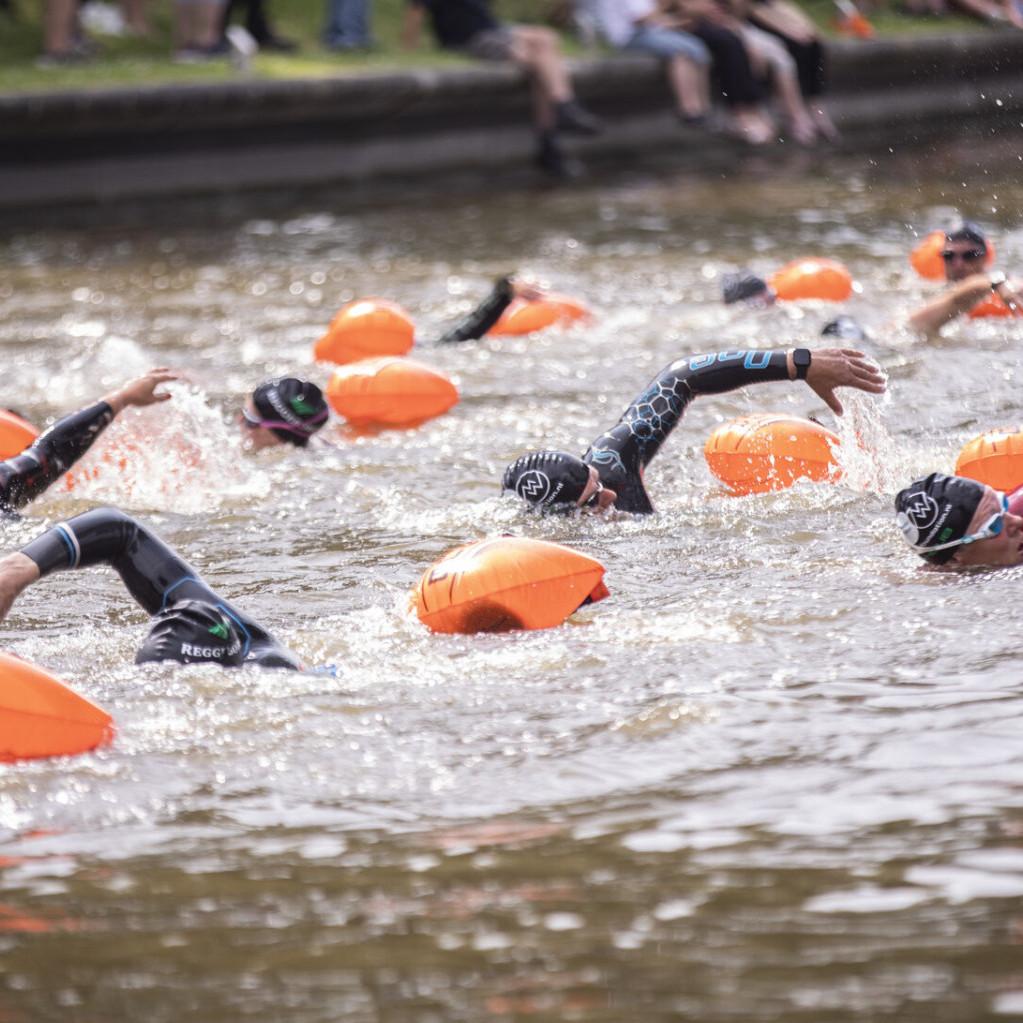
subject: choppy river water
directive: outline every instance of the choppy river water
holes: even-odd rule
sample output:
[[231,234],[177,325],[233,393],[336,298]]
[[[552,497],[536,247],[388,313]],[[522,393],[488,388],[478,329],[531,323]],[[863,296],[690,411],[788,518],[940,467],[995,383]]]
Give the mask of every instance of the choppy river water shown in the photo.
[[[123,469],[108,461],[70,493],[57,486],[2,531],[9,551],[53,522],[99,503],[116,504],[150,524],[223,592],[311,662],[337,664],[338,676],[131,664],[147,623],[111,572],[54,575],[26,593],[2,628],[1,646],[41,663],[115,715],[117,741],[92,755],[0,768],[0,1018],[8,1023],[144,1019],[156,1023],[541,1020],[989,1021],[1023,1017],[1023,690],[1012,607],[1023,583],[1019,570],[956,577],[922,573],[892,524],[891,495],[917,473],[951,467],[962,443],[989,427],[1020,423],[1021,325],[993,320],[964,322],[926,343],[889,324],[933,289],[907,263],[916,240],[960,211],[990,227],[1001,267],[1023,272],[1019,146],[959,140],[920,152],[837,154],[825,160],[758,157],[702,177],[649,166],[561,190],[494,195],[484,188],[362,197],[328,191],[209,204],[183,203],[20,226],[0,242],[2,401],[41,424],[157,363],[188,371],[170,404],[126,414],[110,429],[145,437],[146,455]],[[698,401],[646,474],[658,516],[535,520],[498,492],[503,464],[533,446],[584,450],[662,365],[687,352],[819,342],[820,325],[841,310],[876,332],[864,346],[891,378],[884,400],[849,395],[843,437],[855,430],[868,447],[841,485],[803,484],[779,494],[730,498],[707,472],[701,446],[715,425],[750,410],[831,416],[803,385],[772,384]],[[333,424],[334,450],[244,455],[232,419],[242,395],[267,376],[294,371],[327,381],[310,348],[342,303],[369,294],[401,302],[425,339],[415,356],[453,377],[463,398],[450,413],[417,429],[357,437]],[[456,544],[509,531],[569,542],[604,562],[612,596],[550,631],[474,637],[434,636],[405,612],[406,593],[429,564]],[[496,275],[527,268],[591,305],[593,324],[439,349],[427,342],[486,292]],[[844,306],[808,303],[755,312],[721,304],[720,275],[741,263],[766,273],[804,254],[844,260],[861,288]]]

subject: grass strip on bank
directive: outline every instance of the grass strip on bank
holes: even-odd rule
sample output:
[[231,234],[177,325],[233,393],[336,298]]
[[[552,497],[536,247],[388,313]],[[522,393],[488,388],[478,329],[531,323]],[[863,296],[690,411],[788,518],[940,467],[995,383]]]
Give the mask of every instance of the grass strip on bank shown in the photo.
[[[400,47],[400,28],[406,0],[369,0],[376,47],[368,52],[331,52],[321,43],[328,0],[266,0],[266,7],[275,32],[299,44],[294,54],[259,53],[242,73],[227,59],[184,65],[173,62],[173,12],[175,0],[148,0],[148,13],[153,32],[149,38],[94,35],[102,53],[88,64],[47,69],[35,66],[42,46],[42,0],[11,0],[14,13],[0,6],[0,93],[24,93],[238,80],[240,75],[264,80],[344,76],[412,68],[465,65],[468,59],[437,50],[428,40],[423,49],[410,53]],[[503,19],[553,24],[562,29],[566,54],[583,57],[590,52],[578,42],[565,15],[571,4],[554,0],[497,0],[495,10]],[[953,15],[936,20],[904,16],[895,8],[887,6],[870,16],[879,36],[987,31],[984,25]],[[802,5],[827,36],[834,36],[835,6],[833,0],[808,0]]]

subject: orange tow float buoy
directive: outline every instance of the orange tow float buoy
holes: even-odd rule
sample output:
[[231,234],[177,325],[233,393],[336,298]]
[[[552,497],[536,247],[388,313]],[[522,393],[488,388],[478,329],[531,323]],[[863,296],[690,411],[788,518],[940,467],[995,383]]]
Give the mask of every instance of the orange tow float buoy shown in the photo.
[[317,361],[345,364],[373,357],[406,354],[414,345],[414,325],[408,313],[398,304],[384,299],[362,299],[347,304],[335,316],[324,335],[314,345],[314,356]]
[[40,431],[31,424],[16,414],[7,410],[0,409],[0,460],[8,459],[18,454],[31,444],[39,435]]
[[712,432],[705,445],[705,457],[712,473],[736,494],[743,495],[781,490],[803,479],[817,482],[835,480],[839,474],[835,451],[840,442],[834,433],[813,421],[790,415],[754,413],[725,423]]
[[774,274],[768,283],[781,300],[820,299],[834,301],[845,301],[853,291],[853,279],[849,270],[839,261],[824,257],[815,257],[796,260],[785,265]]
[[77,754],[112,740],[114,724],[109,714],[76,693],[41,668],[12,654],[0,651],[0,762],[10,762],[22,759]]
[[969,318],[994,317],[1006,317],[1019,315],[1019,311],[1010,308],[996,292],[992,291],[979,303],[970,310],[968,314]]
[[444,375],[422,364],[408,358],[367,359],[336,369],[326,387],[326,398],[333,409],[355,426],[378,424],[390,426],[409,426],[440,415],[457,403],[459,395],[455,385]]
[[443,633],[501,632],[516,629],[542,629],[556,626],[588,600],[593,603],[610,595],[603,581],[604,568],[597,560],[572,549],[552,542],[520,537],[502,537],[466,544],[444,555],[423,575],[410,596],[410,605],[423,623],[433,631]]
[[937,230],[927,235],[913,250],[910,256],[910,263],[919,275],[930,280],[945,280],[944,264],[941,255],[946,239],[945,231]]
[[1023,484],[1023,427],[1008,427],[990,430],[971,440],[962,448],[956,460],[955,474],[970,478],[1009,494]]
[[541,330],[553,325],[565,324],[589,317],[588,309],[571,297],[554,292],[535,300],[514,299],[504,311],[499,319],[487,333],[491,336],[509,336],[522,335]]

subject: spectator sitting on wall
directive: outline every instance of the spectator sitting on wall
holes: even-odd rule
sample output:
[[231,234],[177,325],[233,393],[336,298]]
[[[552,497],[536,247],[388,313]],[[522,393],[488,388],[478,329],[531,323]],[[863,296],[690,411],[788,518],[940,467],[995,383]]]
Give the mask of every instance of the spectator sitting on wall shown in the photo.
[[566,158],[557,141],[557,133],[594,135],[603,129],[599,120],[576,102],[564,63],[557,33],[543,26],[500,23],[492,14],[487,0],[408,0],[401,41],[406,48],[419,46],[423,20],[428,14],[439,46],[490,61],[511,61],[529,72],[535,124],[539,135],[536,163],[541,169],[558,176],[573,176],[578,169]]

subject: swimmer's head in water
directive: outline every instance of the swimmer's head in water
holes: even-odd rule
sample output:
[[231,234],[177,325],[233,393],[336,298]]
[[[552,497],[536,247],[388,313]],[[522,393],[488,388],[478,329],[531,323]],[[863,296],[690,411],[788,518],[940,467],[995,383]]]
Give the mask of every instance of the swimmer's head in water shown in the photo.
[[[895,501],[897,520],[905,538],[921,556],[931,564],[945,564],[957,553],[958,546],[942,546],[952,544],[966,536],[973,516],[985,492],[984,486],[974,480],[937,473],[915,480],[908,488],[898,492]],[[933,551],[928,548],[944,548]]]
[[574,506],[585,490],[590,478],[590,469],[579,457],[563,452],[544,450],[521,456],[506,468],[502,483],[502,490],[514,492],[532,506],[543,510]]
[[774,303],[776,295],[765,280],[748,269],[744,268],[732,273],[726,274],[722,280],[722,292],[724,301],[727,305],[742,302],[752,305],[770,305]]
[[284,442],[301,447],[306,446],[310,437],[322,428],[329,416],[328,406],[319,387],[313,383],[290,377],[275,378],[262,384],[252,393],[252,402],[260,418],[253,422],[246,413],[246,420],[254,426],[263,426]]
[[863,341],[871,338],[871,333],[852,317],[845,315],[840,315],[824,325],[821,331],[821,336],[828,337],[835,337],[845,341]]
[[151,629],[135,658],[135,664],[164,661],[187,663],[213,662],[226,666],[238,666],[243,662],[246,650],[239,627],[229,615],[220,607],[204,601],[183,600],[167,608],[154,617]]

